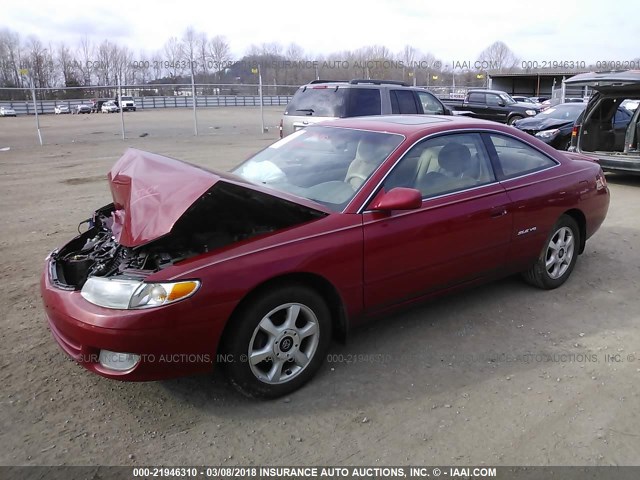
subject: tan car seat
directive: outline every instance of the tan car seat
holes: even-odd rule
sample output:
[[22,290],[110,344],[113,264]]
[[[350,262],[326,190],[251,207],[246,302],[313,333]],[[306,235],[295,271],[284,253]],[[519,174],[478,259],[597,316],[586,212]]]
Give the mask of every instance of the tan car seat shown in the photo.
[[350,164],[345,178],[345,182],[351,185],[354,190],[358,189],[381,163],[384,159],[383,153],[380,150],[380,146],[368,139],[363,138],[359,141],[354,160]]
[[453,142],[447,144],[439,150],[437,161],[437,171],[434,167],[432,158],[427,167],[420,166],[426,173],[418,178],[417,184],[417,188],[426,196],[447,192],[477,184],[477,180],[468,174],[475,170],[469,149],[463,144]]

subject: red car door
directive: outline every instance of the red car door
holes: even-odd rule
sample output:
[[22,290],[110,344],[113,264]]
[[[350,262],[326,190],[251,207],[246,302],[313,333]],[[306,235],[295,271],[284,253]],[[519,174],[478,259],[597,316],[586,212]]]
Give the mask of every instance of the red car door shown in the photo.
[[479,134],[466,133],[440,136],[423,141],[413,147],[394,168],[383,182],[382,189],[386,191],[399,186],[419,189],[423,195],[422,207],[418,210],[385,212],[365,211],[363,215],[364,243],[364,297],[365,309],[370,312],[501,271],[504,267],[512,228],[512,218],[509,199],[502,186],[497,182],[487,153]]
[[520,271],[530,266],[536,259],[552,227],[558,219],[562,212],[574,205],[579,192],[573,191],[559,167],[559,163],[543,152],[516,138],[503,134],[484,134],[485,142],[494,161],[495,171],[510,199],[514,213],[513,218],[512,238],[508,258],[510,269],[514,271]]

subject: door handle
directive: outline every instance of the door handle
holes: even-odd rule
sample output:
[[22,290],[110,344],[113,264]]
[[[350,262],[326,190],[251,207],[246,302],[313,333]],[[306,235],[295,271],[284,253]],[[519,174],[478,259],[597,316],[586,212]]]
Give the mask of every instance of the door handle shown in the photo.
[[490,210],[490,214],[492,218],[496,218],[501,217],[507,214],[508,212],[506,206],[498,206],[500,207],[495,207]]

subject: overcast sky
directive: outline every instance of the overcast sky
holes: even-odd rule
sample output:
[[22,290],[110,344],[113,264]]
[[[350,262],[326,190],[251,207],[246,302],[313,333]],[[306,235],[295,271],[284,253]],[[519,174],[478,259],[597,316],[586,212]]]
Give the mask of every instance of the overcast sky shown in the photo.
[[603,1],[599,0],[525,2],[494,0],[490,2],[403,0],[309,0],[178,1],[134,1],[112,0],[106,2],[31,0],[27,2],[11,2],[3,7],[0,28],[7,27],[25,37],[33,33],[46,43],[63,42],[76,47],[84,34],[96,43],[108,39],[128,46],[135,51],[156,52],[172,36],[181,37],[188,25],[211,36],[226,35],[234,57],[239,59],[251,44],[278,42],[285,46],[292,42],[299,44],[309,56],[354,49],[375,44],[385,45],[393,52],[399,52],[405,44],[409,44],[424,52],[431,52],[446,64],[452,61],[475,60],[480,51],[496,40],[503,40],[521,60],[585,61],[592,64],[596,61],[629,60],[640,57],[640,27],[638,23],[638,0]]

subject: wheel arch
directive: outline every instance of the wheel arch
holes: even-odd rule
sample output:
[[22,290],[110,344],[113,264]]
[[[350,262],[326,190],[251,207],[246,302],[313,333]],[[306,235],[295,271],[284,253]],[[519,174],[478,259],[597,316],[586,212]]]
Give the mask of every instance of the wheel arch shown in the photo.
[[586,218],[584,214],[581,210],[577,209],[571,209],[564,212],[564,214],[572,218],[578,224],[580,237],[580,243],[578,253],[581,254],[584,252],[586,244]]
[[293,272],[274,277],[259,284],[246,294],[234,309],[225,327],[218,345],[218,350],[222,349],[225,342],[225,337],[231,329],[236,315],[248,304],[265,291],[289,284],[304,285],[319,293],[324,300],[331,314],[332,330],[332,337],[336,340],[342,343],[346,342],[348,331],[348,317],[343,300],[334,285],[325,278],[317,274],[306,272]]
[[514,120],[524,119],[525,117],[526,116],[518,112],[513,112],[509,114],[507,118],[507,124],[511,126],[511,122],[516,121]]

